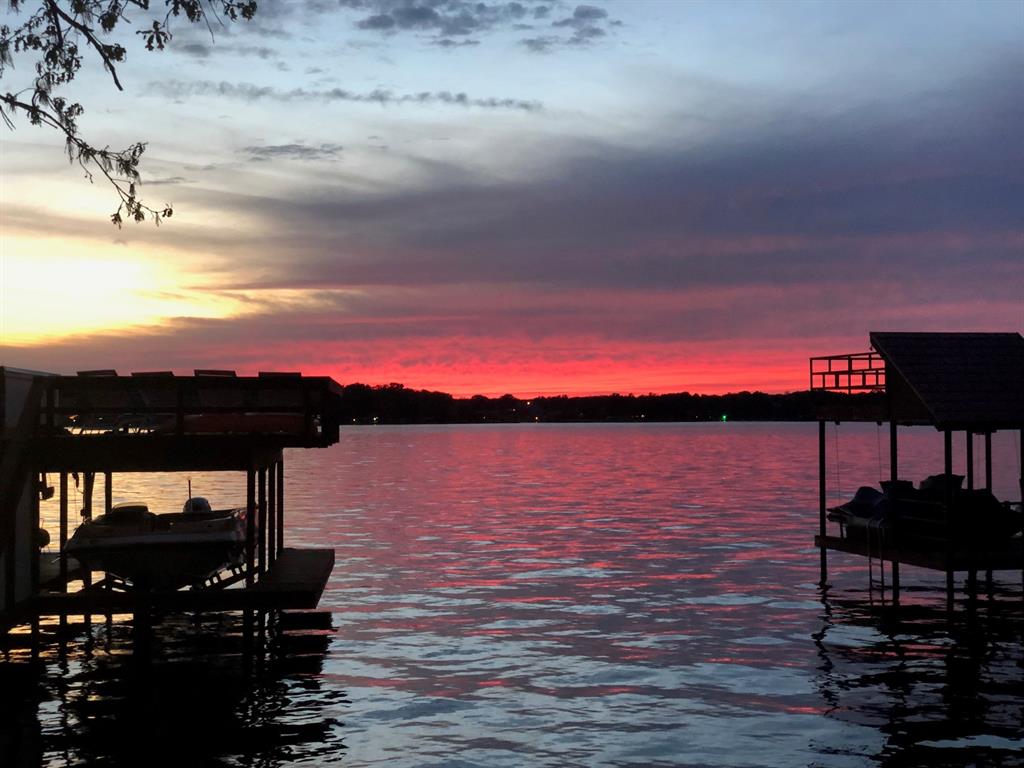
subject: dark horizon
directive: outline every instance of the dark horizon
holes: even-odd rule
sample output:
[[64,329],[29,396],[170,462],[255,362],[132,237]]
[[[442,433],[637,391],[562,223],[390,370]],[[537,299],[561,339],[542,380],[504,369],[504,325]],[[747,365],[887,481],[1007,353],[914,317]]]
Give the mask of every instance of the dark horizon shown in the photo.
[[[777,394],[755,391],[742,391],[718,395],[681,392],[662,394],[559,395],[522,398],[507,394],[497,397],[478,395],[460,398],[444,392],[410,389],[399,383],[381,385],[343,384],[342,423],[372,424],[451,423],[506,423],[600,421],[628,422],[703,421],[809,421],[818,419],[818,407],[846,401],[852,396],[806,390]],[[877,400],[878,395],[855,395],[858,404]]]

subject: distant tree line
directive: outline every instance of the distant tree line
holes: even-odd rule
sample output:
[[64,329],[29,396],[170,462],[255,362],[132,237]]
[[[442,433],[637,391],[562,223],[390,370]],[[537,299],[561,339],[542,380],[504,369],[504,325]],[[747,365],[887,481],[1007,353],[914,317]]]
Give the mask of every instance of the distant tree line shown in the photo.
[[409,389],[398,383],[376,386],[356,383],[343,386],[342,423],[375,424],[504,423],[529,422],[608,422],[751,421],[816,421],[818,407],[856,400],[857,404],[879,399],[880,395],[847,395],[807,391],[779,394],[746,391],[721,395],[706,395],[686,393],[634,395],[567,396],[563,395],[521,399],[509,394],[494,398],[479,395],[468,398],[458,398],[442,392]]

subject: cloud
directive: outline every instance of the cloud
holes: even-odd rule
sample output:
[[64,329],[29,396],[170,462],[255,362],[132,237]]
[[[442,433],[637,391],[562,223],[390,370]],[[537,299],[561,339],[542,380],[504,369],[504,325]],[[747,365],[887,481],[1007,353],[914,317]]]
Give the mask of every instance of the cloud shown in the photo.
[[531,52],[544,54],[550,52],[563,43],[562,37],[550,36],[540,36],[522,39],[519,43]]
[[352,102],[394,106],[414,104],[423,105],[439,105],[534,112],[542,111],[543,105],[537,101],[512,98],[488,97],[470,97],[466,93],[445,91],[427,91],[409,94],[396,94],[389,90],[379,89],[361,93],[339,88],[325,89],[309,89],[299,88],[284,90],[268,86],[258,86],[253,84],[206,81],[169,81],[152,81],[148,86],[148,90],[175,99],[194,96],[215,96],[221,98],[232,98],[250,102],[272,100],[285,102],[294,101]]
[[[527,2],[483,2],[479,0],[340,0],[341,6],[366,14],[356,22],[356,27],[362,30],[387,34],[403,32],[425,32],[435,34],[435,44],[446,45],[441,41],[470,35],[479,35],[500,29],[522,30],[530,28],[525,22],[530,19],[543,20],[550,18],[553,6],[547,3]],[[553,35],[541,38],[535,37],[521,41],[529,50],[546,52],[556,46],[581,45],[605,35],[605,27],[615,24],[605,9],[591,5],[578,5],[571,15],[551,23],[554,28],[565,28],[571,32],[569,38]]]
[[189,43],[171,47],[171,50],[198,58],[208,58],[215,50],[214,46],[203,43]]
[[[710,103],[704,109],[711,123],[694,139],[667,134],[621,143],[569,139],[544,144],[550,155],[541,160],[531,139],[505,138],[501,152],[544,170],[506,182],[455,164],[424,163],[400,185],[378,187],[368,196],[349,186],[317,185],[300,198],[239,203],[269,218],[292,254],[288,265],[277,265],[271,253],[261,265],[260,278],[226,287],[260,289],[323,286],[437,286],[464,283],[558,289],[672,291],[693,287],[762,286],[780,290],[799,284],[882,292],[912,275],[920,302],[932,295],[969,297],[986,293],[1000,302],[1024,280],[1024,152],[1016,138],[1024,132],[1024,97],[1019,87],[1021,62],[1006,61],[979,75],[920,96],[815,115],[782,101],[762,105],[757,116],[742,112],[744,99],[729,95],[717,109]],[[297,259],[307,266],[298,272],[290,266]]]
[[434,41],[434,45],[441,47],[450,49],[455,48],[471,46],[477,46],[481,43],[477,40],[463,40],[459,41],[448,38],[442,38]]
[[400,31],[423,31],[432,32],[442,37],[453,37],[486,31],[516,22],[527,14],[526,6],[519,2],[482,2],[478,0],[341,0],[341,6],[369,13],[355,23],[357,27],[364,30],[390,33]]
[[[229,192],[184,188],[182,202],[244,222],[234,229],[177,230],[172,248],[213,255],[203,285],[249,301],[250,313],[230,320],[169,320],[165,327],[110,336],[72,339],[10,352],[10,364],[49,368],[48,360],[82,360],[82,367],[289,367],[307,370],[331,364],[347,378],[375,369],[374,381],[413,380],[404,376],[446,375],[475,363],[513,377],[515,360],[552,359],[577,372],[628,359],[637,375],[667,358],[694,359],[725,349],[742,356],[779,343],[792,353],[790,387],[802,386],[806,354],[863,344],[869,326],[908,330],[1019,329],[1024,268],[1024,113],[1024,58],[1015,52],[968,76],[934,82],[927,91],[858,102],[847,94],[815,92],[796,99],[760,90],[727,89],[723,83],[676,83],[657,93],[652,113],[681,102],[699,117],[699,130],[681,132],[679,115],[670,114],[663,125],[616,140],[493,134],[485,168],[473,167],[471,155],[447,162],[406,159],[412,171],[372,180],[301,168],[292,186],[259,196],[238,176],[223,181]],[[5,208],[5,228],[38,230],[39,214],[13,206]],[[86,224],[48,216],[48,234],[75,233]],[[163,233],[142,227],[121,235],[147,244]],[[270,152],[292,157],[319,146],[295,143]],[[502,178],[499,153],[515,171]],[[92,230],[110,239],[110,230],[92,221]],[[291,304],[273,300],[282,293],[296,297]]]
[[212,44],[201,42],[193,42],[184,44],[171,46],[169,50],[197,58],[205,59],[217,54],[230,54],[255,57],[266,60],[277,57],[280,53],[272,48],[265,46],[227,43],[223,42]]
[[180,176],[146,179],[142,180],[145,186],[173,185],[185,183],[189,183],[189,180]]
[[244,147],[241,151],[255,161],[265,161],[277,159],[316,160],[334,159],[341,155],[342,149],[341,145],[330,143],[322,143],[315,146],[298,143],[291,143],[287,144],[251,146]]

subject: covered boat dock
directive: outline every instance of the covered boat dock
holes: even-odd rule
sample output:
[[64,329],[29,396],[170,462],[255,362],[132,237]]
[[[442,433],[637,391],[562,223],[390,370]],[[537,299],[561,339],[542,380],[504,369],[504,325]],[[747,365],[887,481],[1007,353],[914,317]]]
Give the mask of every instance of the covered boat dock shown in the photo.
[[[900,601],[900,564],[946,572],[946,605],[953,607],[956,572],[966,572],[968,589],[976,589],[978,571],[1018,570],[1024,580],[1024,542],[1020,536],[1021,497],[995,505],[992,490],[992,433],[1001,430],[1015,430],[1020,468],[1018,487],[1024,497],[1024,340],[1019,333],[933,333],[871,332],[870,351],[810,358],[810,389],[851,395],[844,402],[819,409],[819,531],[814,543],[820,550],[821,586],[827,586],[829,549],[880,560],[884,578],[885,562],[891,563],[892,600]],[[863,527],[837,524],[839,531],[830,531],[826,478],[826,422],[855,421],[888,422],[890,477],[883,484],[884,513],[865,517]],[[942,472],[927,491],[900,478],[899,427],[928,425],[943,433]],[[953,442],[959,432],[966,438],[963,475],[954,474]],[[974,436],[984,436],[983,474],[975,475]]]
[[[229,371],[199,370],[189,377],[160,372],[119,376],[113,371],[87,371],[75,376],[61,376],[0,367],[0,633],[22,622],[36,625],[40,617],[132,613],[144,625],[150,611],[196,612],[245,611],[250,626],[253,612],[316,608],[334,565],[334,550],[286,548],[284,448],[323,448],[338,441],[340,386],[330,378],[278,372],[242,378]],[[97,580],[64,551],[69,535],[69,475],[82,478],[82,519],[92,519],[97,475],[104,476],[102,512],[111,511],[116,472],[224,471],[246,473],[244,562],[191,587],[173,591],[139,590],[108,574]],[[60,530],[48,532],[58,542],[58,557],[51,563],[40,557],[40,500],[58,495]],[[46,477],[57,479],[57,488],[46,487]]]

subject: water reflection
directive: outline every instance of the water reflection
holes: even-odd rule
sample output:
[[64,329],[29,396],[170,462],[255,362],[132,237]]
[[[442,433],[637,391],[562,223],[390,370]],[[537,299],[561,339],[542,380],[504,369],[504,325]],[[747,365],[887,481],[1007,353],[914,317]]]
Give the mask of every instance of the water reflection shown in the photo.
[[1024,664],[1024,628],[1019,591],[992,595],[951,614],[940,606],[918,605],[896,611],[889,607],[869,612],[861,600],[828,598],[824,603],[824,626],[813,636],[820,655],[819,694],[828,704],[827,716],[875,729],[886,738],[875,758],[878,764],[888,766],[1024,765],[1021,725],[1024,720],[1024,698],[1020,697],[1021,669]]
[[[277,669],[255,683],[222,683],[193,711],[189,689],[207,682],[169,672],[142,691],[127,684],[130,667],[116,652],[69,652],[68,694],[57,662],[49,661],[21,721],[36,729],[50,763],[111,759],[112,724],[141,712],[186,732],[199,717],[224,739],[212,742],[211,759],[227,765],[466,766],[813,766],[1022,764],[1018,735],[1024,714],[1014,689],[1021,681],[1020,573],[999,574],[994,601],[945,625],[943,577],[909,568],[903,572],[903,614],[898,623],[868,591],[865,562],[837,555],[830,560],[831,588],[823,604],[812,537],[817,524],[816,425],[705,424],[701,425],[517,425],[476,427],[353,428],[332,449],[289,453],[286,458],[288,541],[293,546],[334,546],[338,563],[321,605],[332,612],[336,631],[310,667]],[[887,476],[882,436],[872,426],[841,429],[837,463],[830,432],[830,494],[844,500],[858,484]],[[930,430],[906,434],[901,443],[901,471],[917,480],[942,468],[941,436]],[[121,478],[115,490],[164,510],[179,505],[184,478]],[[1016,488],[1016,454],[996,434],[996,494],[1005,496]],[[231,504],[243,485],[197,474],[191,479],[215,504]],[[135,726],[150,741],[168,740],[155,725]],[[238,670],[230,652],[227,671],[211,668],[210,681]],[[67,743],[72,760],[62,762],[57,746]]]
[[[252,657],[244,653],[241,622],[234,616],[207,616],[201,623],[185,618],[166,618],[157,625],[146,653],[141,653],[127,622],[73,627],[64,643],[51,636],[37,660],[32,658],[24,636],[14,638],[9,660],[0,664],[0,766],[113,766],[168,765],[278,766],[291,763],[296,754],[325,765],[340,761],[344,751],[341,717],[349,704],[343,690],[325,688],[320,681],[330,641],[330,631],[306,631],[272,634],[263,655]],[[56,625],[44,625],[44,635],[57,630]]]

